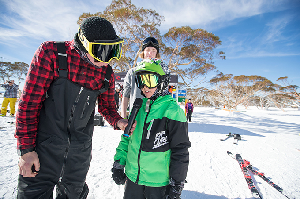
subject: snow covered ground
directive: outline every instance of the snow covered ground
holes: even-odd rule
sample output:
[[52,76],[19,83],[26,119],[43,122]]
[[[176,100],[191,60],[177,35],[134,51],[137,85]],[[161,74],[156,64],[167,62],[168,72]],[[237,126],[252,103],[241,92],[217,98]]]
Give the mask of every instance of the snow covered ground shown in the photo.
[[[240,112],[233,112],[212,108],[204,108],[196,107],[189,128],[189,135],[192,146],[190,150],[190,162],[186,185],[182,194],[182,199],[200,199],[253,198],[237,162],[226,154],[228,150],[234,153],[240,153],[244,159],[248,160],[258,171],[263,172],[272,181],[283,189],[289,198],[300,198],[300,112],[296,109],[288,109],[284,112],[278,109],[271,108],[267,111],[259,110],[255,107],[251,107],[247,110],[240,109]],[[119,199],[123,197],[124,186],[119,186],[114,183],[111,177],[111,171],[114,153],[123,131],[115,131],[106,123],[104,127],[96,126],[93,141],[93,157],[87,179],[90,191],[88,199]],[[0,197],[5,199],[16,198],[16,191],[18,172],[16,148],[16,140],[14,136],[15,125],[8,122],[13,122],[15,118],[7,117],[0,117],[0,124]],[[256,185],[265,199],[282,199],[286,197],[258,177],[254,176]],[[235,145],[232,138],[223,141],[219,140],[226,137],[229,132],[242,135],[242,139]]]

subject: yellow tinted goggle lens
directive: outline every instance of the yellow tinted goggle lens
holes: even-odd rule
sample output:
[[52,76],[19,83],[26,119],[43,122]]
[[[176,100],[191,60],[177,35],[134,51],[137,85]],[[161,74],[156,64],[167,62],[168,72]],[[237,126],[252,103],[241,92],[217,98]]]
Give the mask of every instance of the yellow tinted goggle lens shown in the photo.
[[155,74],[140,74],[142,75],[137,75],[136,78],[137,85],[140,89],[144,86],[147,86],[148,88],[152,88],[156,87],[159,83],[159,76]]

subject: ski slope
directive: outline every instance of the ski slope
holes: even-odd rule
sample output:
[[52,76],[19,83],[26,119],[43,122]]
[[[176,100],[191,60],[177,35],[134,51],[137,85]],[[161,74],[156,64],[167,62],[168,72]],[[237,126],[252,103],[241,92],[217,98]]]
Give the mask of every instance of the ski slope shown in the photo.
[[[196,107],[192,117],[192,121],[189,125],[189,137],[192,144],[190,150],[190,164],[186,183],[181,199],[200,199],[253,198],[237,162],[227,155],[227,151],[238,153],[252,164],[255,169],[259,171],[284,190],[285,194],[291,198],[300,198],[300,112],[296,109],[288,109],[284,112],[275,108],[271,108],[267,111],[251,107],[247,110],[242,109],[233,112],[212,108],[206,108]],[[90,192],[87,199],[118,199],[123,198],[124,185],[119,186],[114,183],[111,177],[111,169],[113,162],[113,157],[121,135],[123,131],[115,131],[106,123],[104,127],[95,126],[93,142],[93,157],[87,179]],[[0,124],[0,198],[10,199],[16,197],[16,192],[18,172],[16,148],[16,140],[14,136],[15,126],[10,123],[16,119],[9,117],[0,117]],[[262,197],[266,199],[282,199],[287,198],[257,176],[253,176],[255,185],[261,193]],[[239,134],[243,137],[237,144],[233,144],[233,138],[221,141],[229,132]]]

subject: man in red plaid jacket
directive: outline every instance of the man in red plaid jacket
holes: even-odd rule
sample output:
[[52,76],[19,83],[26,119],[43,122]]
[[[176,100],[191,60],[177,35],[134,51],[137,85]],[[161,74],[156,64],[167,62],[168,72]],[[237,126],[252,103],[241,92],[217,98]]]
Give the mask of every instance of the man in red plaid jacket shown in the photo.
[[98,110],[114,128],[124,130],[128,122],[119,115],[115,109],[116,105],[114,98],[114,74],[108,62],[114,59],[120,59],[123,40],[118,37],[111,23],[101,17],[90,17],[83,21],[73,41],[59,42],[44,42],[36,51],[30,66],[16,116],[16,129],[15,136],[17,140],[18,151],[20,156],[19,163],[19,171],[18,198],[53,198],[53,189],[56,184],[56,198],[87,198],[88,188],[85,182],[86,175],[90,166],[92,137],[94,126],[94,116],[95,102],[98,101]]

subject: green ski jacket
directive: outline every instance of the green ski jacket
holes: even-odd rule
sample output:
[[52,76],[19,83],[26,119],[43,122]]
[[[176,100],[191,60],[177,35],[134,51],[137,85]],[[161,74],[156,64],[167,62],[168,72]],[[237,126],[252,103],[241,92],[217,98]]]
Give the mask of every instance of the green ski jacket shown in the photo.
[[154,101],[144,98],[143,103],[136,117],[137,124],[135,130],[129,138],[124,137],[122,136],[114,158],[115,161],[120,161],[120,165],[125,165],[125,172],[127,177],[132,181],[140,185],[159,187],[168,185],[170,177],[179,182],[185,180],[187,174],[189,161],[189,154],[188,149],[191,145],[188,136],[188,126],[184,112],[177,103],[169,94],[165,96],[160,96]]

